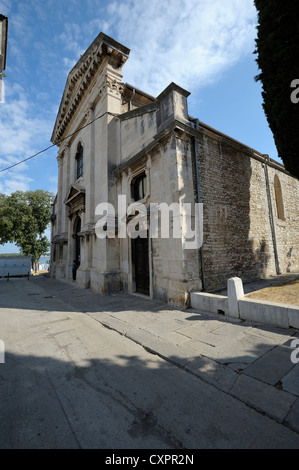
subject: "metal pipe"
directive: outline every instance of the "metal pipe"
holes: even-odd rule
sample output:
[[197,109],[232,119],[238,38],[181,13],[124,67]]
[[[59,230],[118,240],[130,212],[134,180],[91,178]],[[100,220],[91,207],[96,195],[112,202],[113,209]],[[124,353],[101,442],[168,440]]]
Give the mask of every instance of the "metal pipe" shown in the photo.
[[132,105],[132,101],[134,97],[136,92],[135,88],[133,88],[133,92],[131,97],[129,101],[129,111],[131,111]]
[[[200,192],[199,173],[198,157],[197,146],[197,139],[198,138],[194,137],[194,150],[195,160],[196,174],[197,196],[197,201],[199,205],[201,202]],[[201,267],[202,281],[202,291],[205,291],[206,289],[205,268],[204,263],[203,242],[203,235],[202,237],[202,242],[200,248]],[[199,129],[199,119],[194,119],[196,131],[200,130]]]
[[268,201],[268,202],[270,225],[272,237],[274,252],[276,271],[277,275],[280,275],[281,273],[279,262],[278,250],[277,249],[277,244],[274,221],[272,204],[270,187],[268,169],[268,163],[270,159],[269,155],[264,155],[265,159],[264,166],[266,185],[266,189]]

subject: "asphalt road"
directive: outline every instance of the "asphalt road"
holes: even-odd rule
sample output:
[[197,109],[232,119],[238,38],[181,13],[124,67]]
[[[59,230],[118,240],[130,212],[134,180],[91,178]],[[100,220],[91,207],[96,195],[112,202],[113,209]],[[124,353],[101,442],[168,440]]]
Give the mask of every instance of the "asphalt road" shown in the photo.
[[0,449],[90,449],[194,449],[299,448],[299,435],[180,368],[148,352],[142,347],[116,332],[107,328],[86,313],[75,311],[67,302],[53,296],[53,291],[43,282],[16,279],[8,282],[0,280],[0,338],[5,343],[5,363],[0,364]]

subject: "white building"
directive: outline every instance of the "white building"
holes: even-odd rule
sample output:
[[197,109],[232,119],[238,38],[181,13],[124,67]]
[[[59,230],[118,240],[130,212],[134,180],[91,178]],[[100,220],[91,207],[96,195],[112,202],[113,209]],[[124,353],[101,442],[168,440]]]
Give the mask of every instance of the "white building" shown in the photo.
[[[59,147],[58,156],[59,175],[57,196],[53,205],[52,228],[51,276],[71,279],[74,259],[79,266],[76,273],[76,282],[83,287],[89,287],[98,292],[121,290],[131,293],[137,292],[182,306],[188,306],[190,291],[225,287],[228,278],[238,276],[245,281],[272,274],[299,270],[299,212],[293,198],[299,199],[299,181],[287,174],[283,166],[188,115],[188,92],[172,82],[161,94],[155,98],[122,81],[122,69],[129,56],[129,49],[101,32],[69,73],[51,139]],[[179,209],[171,220],[170,229],[179,227],[179,237],[152,236],[151,206],[161,203],[169,207],[174,203]],[[186,203],[192,206],[191,221],[193,225],[196,213],[195,202],[203,202],[203,247],[186,248],[186,234],[188,230],[184,213]],[[143,237],[133,239],[123,235],[133,219],[126,209],[134,202],[142,203],[146,210],[143,221],[148,223]],[[109,204],[116,209],[107,221],[107,230],[118,219],[114,237],[98,238],[96,227],[101,214],[95,212],[100,203]],[[166,217],[158,213],[160,227]],[[119,205],[120,198],[125,201],[125,207]]]

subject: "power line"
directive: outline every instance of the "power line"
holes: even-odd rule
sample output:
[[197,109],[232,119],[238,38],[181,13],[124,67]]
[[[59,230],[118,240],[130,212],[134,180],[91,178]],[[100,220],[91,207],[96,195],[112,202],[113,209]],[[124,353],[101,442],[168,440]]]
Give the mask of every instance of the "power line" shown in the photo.
[[106,111],[106,112],[96,118],[71,134],[70,134],[64,138],[58,141],[53,144],[29,157],[22,160],[10,166],[0,170],[0,173],[11,169],[29,160],[34,158],[52,148],[58,145],[67,139],[78,133],[78,132],[82,130],[107,114],[108,114],[112,115],[116,117],[118,115]]

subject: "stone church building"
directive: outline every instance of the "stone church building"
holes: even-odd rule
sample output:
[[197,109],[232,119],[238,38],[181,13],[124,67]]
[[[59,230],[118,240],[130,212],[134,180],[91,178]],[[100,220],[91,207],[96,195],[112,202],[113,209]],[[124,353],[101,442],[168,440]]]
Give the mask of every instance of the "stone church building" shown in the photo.
[[[244,282],[281,273],[299,272],[299,181],[288,174],[282,165],[255,150],[212,128],[188,114],[188,92],[172,82],[158,97],[153,97],[133,86],[123,82],[122,69],[129,56],[129,49],[101,32],[69,73],[51,139],[58,147],[58,191],[53,207],[52,226],[51,277],[73,279],[72,266],[76,260],[76,281],[79,285],[101,293],[117,291],[142,294],[181,306],[188,306],[190,292],[198,290],[215,290],[225,287],[229,277],[241,277]],[[180,237],[149,237],[149,223],[146,234],[136,238],[119,236],[120,228],[116,221],[114,235],[102,238],[97,235],[96,224],[100,218],[97,207],[102,203],[110,203],[116,211],[112,221],[118,219],[118,195],[125,196],[127,207],[134,202],[141,202],[148,210],[152,204],[166,203],[170,207],[174,202],[182,209],[170,221],[171,227],[178,222],[182,232]],[[202,244],[192,249],[186,249],[183,233],[185,225],[183,214],[183,203],[202,203]],[[121,220],[125,227],[133,217],[125,213]],[[197,220],[193,211],[191,219],[195,224]],[[109,231],[108,223],[101,228]]]

